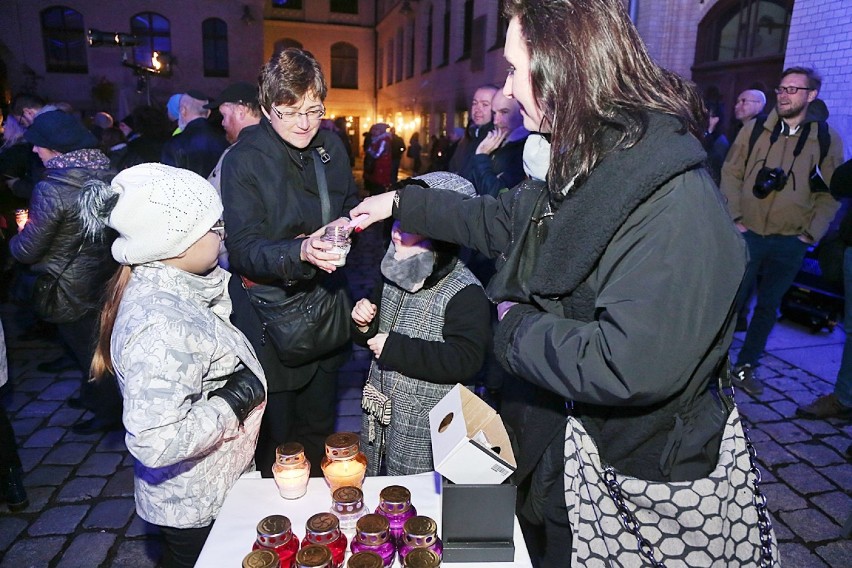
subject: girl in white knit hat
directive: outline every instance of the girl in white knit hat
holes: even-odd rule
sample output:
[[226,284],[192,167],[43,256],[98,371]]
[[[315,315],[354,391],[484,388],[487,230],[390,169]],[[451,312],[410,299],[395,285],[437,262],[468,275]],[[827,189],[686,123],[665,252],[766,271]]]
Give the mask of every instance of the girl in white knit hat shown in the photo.
[[79,201],[86,232],[95,238],[109,227],[119,233],[111,248],[114,258],[122,265],[110,283],[92,373],[96,380],[112,370],[117,376],[124,400],[123,422],[126,429],[126,445],[135,459],[135,496],[138,515],[159,527],[165,543],[164,566],[193,566],[228,491],[243,472],[254,468],[253,455],[265,400],[265,376],[250,344],[230,322],[231,302],[227,289],[229,274],[216,265],[224,230],[220,220],[223,206],[215,190],[205,179],[190,171],[157,164],[142,164],[120,172],[110,184],[95,182],[86,185]]

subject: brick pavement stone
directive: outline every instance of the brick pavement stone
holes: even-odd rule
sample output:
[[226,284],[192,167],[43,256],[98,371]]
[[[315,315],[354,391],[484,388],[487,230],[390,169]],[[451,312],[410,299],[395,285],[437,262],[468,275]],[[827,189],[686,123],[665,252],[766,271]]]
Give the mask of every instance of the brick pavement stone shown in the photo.
[[71,464],[75,465],[81,463],[87,454],[92,451],[92,445],[85,443],[65,443],[55,448],[44,458],[43,463],[59,465]]
[[833,425],[823,420],[796,419],[797,425],[815,435],[832,435],[837,433],[837,428]]
[[807,501],[789,489],[786,485],[779,483],[765,483],[760,486],[766,495],[769,509],[775,514],[779,511],[786,511],[802,509],[808,506]]
[[[28,522],[21,518],[14,516],[4,514],[0,516],[0,553],[8,550],[17,537],[22,533],[27,526]],[[0,554],[1,559],[3,554]]]
[[87,505],[68,505],[51,508],[43,512],[29,528],[28,533],[33,536],[39,536],[61,534],[70,534],[74,532],[78,524],[88,512],[90,507]]
[[48,566],[55,556],[59,554],[66,541],[65,537],[56,537],[30,538],[19,539],[3,557],[3,566],[9,566],[10,568],[27,567],[39,568]]
[[37,487],[33,488],[26,486],[27,495],[30,502],[30,504],[25,511],[27,513],[35,513],[44,510],[48,505],[53,496],[57,490],[55,487]]
[[780,467],[776,470],[776,474],[794,490],[806,495],[834,490],[835,486],[821,475],[812,467],[804,464],[797,463],[789,466]]
[[30,436],[22,446],[27,448],[48,447],[54,447],[64,435],[68,431],[63,428],[45,428],[37,430],[32,436]]
[[54,401],[42,401],[36,400],[30,402],[18,411],[18,416],[27,417],[45,417],[50,415],[60,407],[62,403]]
[[70,427],[82,417],[85,411],[81,409],[72,409],[66,406],[63,406],[52,415],[48,423],[51,426],[61,427],[65,428],[68,436],[65,440],[72,441],[75,436],[70,430]]
[[837,435],[835,436],[830,436],[822,439],[823,442],[829,445],[837,450],[839,454],[845,455],[848,447],[852,444],[852,440],[848,437],[843,435]]
[[761,442],[754,442],[757,452],[757,457],[759,462],[769,468],[782,464],[794,463],[798,461],[796,457],[785,449],[784,447],[771,440]]
[[794,424],[789,422],[778,422],[774,423],[768,423],[760,424],[759,428],[769,434],[773,439],[782,444],[790,444],[788,443],[810,440],[811,436],[806,432]]
[[837,539],[840,533],[840,526],[834,522],[820,511],[814,508],[808,508],[795,511],[783,511],[778,514],[792,531],[799,537],[810,542],[823,542]]
[[133,498],[126,498],[124,499],[113,499],[101,502],[94,506],[90,513],[83,522],[83,527],[90,529],[94,528],[109,529],[116,529],[125,526],[129,521],[131,516],[135,510],[135,504]]
[[783,416],[787,418],[791,418],[795,416],[795,411],[800,404],[799,403],[787,400],[781,400],[771,404],[774,410]]
[[132,467],[122,466],[115,474],[110,476],[106,486],[102,492],[102,496],[113,497],[125,497],[134,495],[134,473]]
[[91,499],[100,495],[101,491],[106,484],[106,479],[95,477],[77,477],[72,479],[61,488],[57,500],[64,503],[85,501]]
[[783,522],[778,516],[777,514],[770,512],[773,529],[775,532],[776,538],[778,542],[790,541],[794,540],[795,536],[792,532]]
[[843,540],[839,540],[817,548],[816,553],[831,566],[842,567],[852,565],[852,541],[847,539]]
[[51,448],[26,448],[19,446],[18,452],[22,465],[23,471],[28,472],[35,468],[39,464],[50,449]]
[[748,417],[749,423],[756,423],[779,420],[783,417],[770,408],[762,404],[756,404],[752,402],[748,402],[740,405],[740,410],[743,415]]
[[84,476],[108,476],[114,473],[121,462],[124,456],[118,453],[96,452],[88,457],[85,462],[83,462],[77,472],[77,475]]
[[23,419],[24,418],[14,420],[14,431],[19,444],[42,424],[43,420],[42,418],[31,418]]
[[39,399],[44,400],[55,400],[64,403],[77,391],[80,386],[80,382],[68,379],[55,382],[46,387],[39,395]]
[[32,487],[45,485],[56,486],[62,484],[71,472],[72,468],[67,466],[39,465],[26,475],[24,482],[27,487],[34,486]]
[[827,566],[817,555],[813,553],[804,546],[797,543],[779,543],[779,550],[781,566],[795,568],[826,568]]
[[116,534],[102,532],[84,533],[77,536],[66,549],[60,561],[56,568],[89,568],[103,565],[109,551],[116,539]]
[[830,447],[818,442],[810,442],[812,443],[794,444],[790,444],[786,446],[789,451],[814,466],[826,466],[846,462],[846,458],[841,456]]
[[[815,504],[833,520],[840,525],[843,526],[847,519],[852,513],[852,499],[846,491],[837,491],[815,496],[810,500]],[[850,556],[850,563],[852,563],[852,556]]]
[[47,377],[37,377],[39,378],[29,377],[22,381],[16,386],[16,390],[29,393],[38,393],[39,395],[48,388],[55,382],[53,378]]
[[136,514],[134,514],[128,527],[125,532],[127,536],[132,538],[134,537],[155,536],[160,534],[158,527],[147,522]]
[[127,451],[125,440],[125,436],[126,434],[124,430],[118,430],[105,433],[95,449],[99,452],[112,452],[116,451],[126,453]]
[[852,488],[852,464],[847,464],[832,466],[828,466],[820,470],[824,475],[833,481],[842,489],[848,491]]
[[111,564],[111,568],[156,568],[157,562],[161,556],[161,548],[158,541],[150,539],[130,539],[120,543],[118,550]]
[[[18,418],[17,412],[33,400],[32,396],[16,390],[8,394],[3,397],[3,403],[10,416],[14,414],[16,415],[16,423]],[[19,418],[25,418],[27,417],[21,416]]]

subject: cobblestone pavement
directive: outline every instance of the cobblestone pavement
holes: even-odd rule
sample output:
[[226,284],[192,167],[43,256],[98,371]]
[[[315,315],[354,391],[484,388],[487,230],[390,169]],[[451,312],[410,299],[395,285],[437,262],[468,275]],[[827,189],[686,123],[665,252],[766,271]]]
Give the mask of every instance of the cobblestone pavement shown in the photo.
[[[0,567],[155,567],[160,554],[159,536],[134,513],[132,460],[123,443],[123,431],[81,436],[68,429],[83,413],[63,403],[78,390],[81,375],[71,369],[52,373],[39,372],[37,364],[67,357],[58,341],[50,337],[26,337],[34,319],[29,311],[13,304],[1,304],[0,311],[9,347],[10,381],[0,399],[11,417],[19,443],[31,505],[22,513],[12,514],[0,505]],[[839,420],[818,421],[795,418],[795,407],[831,390],[845,337],[842,329],[815,334],[782,321],[772,336],[763,369],[766,391],[756,399],[738,392],[741,409],[749,424],[762,469],[764,484],[785,567],[846,567],[852,565],[852,541],[841,536],[844,523],[852,514],[852,470],[846,450],[852,441],[852,424]],[[342,368],[339,381],[338,430],[357,431],[360,427],[359,393],[369,362],[369,352],[356,349],[349,363]],[[366,296],[378,277],[378,263],[383,253],[378,229],[367,230],[350,255],[347,269],[355,298]]]

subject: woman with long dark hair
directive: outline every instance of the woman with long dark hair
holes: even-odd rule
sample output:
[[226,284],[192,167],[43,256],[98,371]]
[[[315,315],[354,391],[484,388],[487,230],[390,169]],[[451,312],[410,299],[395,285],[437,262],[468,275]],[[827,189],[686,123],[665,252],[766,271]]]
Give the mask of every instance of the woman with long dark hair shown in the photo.
[[[396,192],[368,199],[351,212],[361,228],[391,215],[400,220],[403,230],[469,246],[497,259],[497,273],[486,288],[490,299],[499,305],[494,352],[513,377],[503,389],[503,415],[518,434],[519,511],[541,566],[567,566],[573,552],[578,565],[598,559],[587,541],[622,528],[613,512],[614,525],[594,525],[595,518],[579,513],[583,491],[573,491],[582,478],[568,468],[579,453],[567,452],[577,427],[583,429],[586,456],[594,447],[601,461],[619,474],[651,482],[689,481],[707,476],[716,465],[728,411],[710,391],[724,367],[733,331],[733,302],[745,268],[745,247],[726,212],[715,184],[703,166],[706,157],[699,140],[704,109],[693,85],[654,64],[619,0],[507,0],[504,11],[509,21],[504,54],[511,67],[502,92],[520,103],[526,129],[544,133],[550,140],[550,164],[546,182],[527,181],[500,196],[468,199],[439,190],[407,186]],[[628,534],[634,549],[614,549],[603,564],[626,553],[639,553],[635,534]]]

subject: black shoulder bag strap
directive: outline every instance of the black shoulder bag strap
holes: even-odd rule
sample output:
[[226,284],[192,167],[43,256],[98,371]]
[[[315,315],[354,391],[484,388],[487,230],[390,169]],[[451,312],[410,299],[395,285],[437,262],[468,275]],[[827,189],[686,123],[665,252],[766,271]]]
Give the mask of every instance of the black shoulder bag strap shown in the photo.
[[331,157],[323,147],[318,147],[317,152],[319,159],[313,159],[316,176],[317,185],[321,204],[322,218],[323,226],[331,222],[331,207],[326,178],[324,164],[330,161]]

